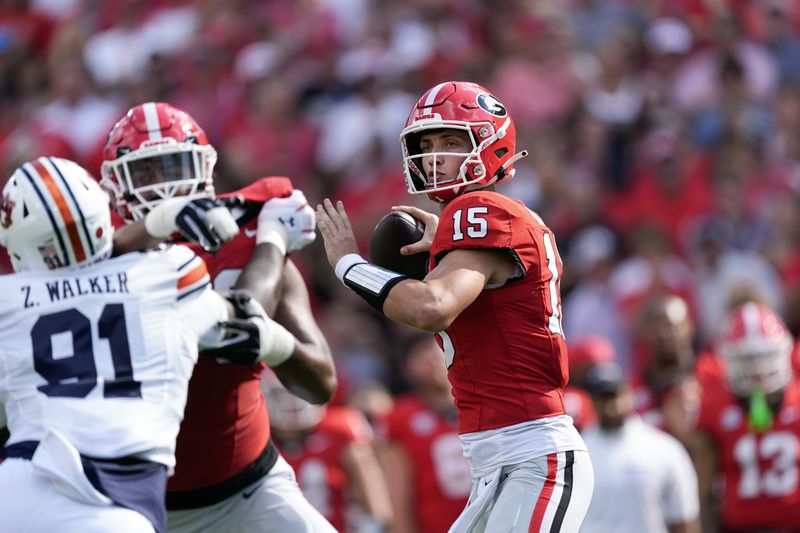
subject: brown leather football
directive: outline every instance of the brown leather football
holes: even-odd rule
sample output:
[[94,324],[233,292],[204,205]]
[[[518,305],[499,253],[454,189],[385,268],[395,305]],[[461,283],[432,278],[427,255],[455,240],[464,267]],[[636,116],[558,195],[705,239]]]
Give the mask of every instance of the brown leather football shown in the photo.
[[379,266],[405,275],[411,278],[420,280],[424,278],[427,273],[428,252],[405,256],[400,254],[400,247],[419,241],[424,233],[424,224],[405,212],[393,211],[382,218],[377,224],[371,235],[369,244],[370,252],[370,261]]

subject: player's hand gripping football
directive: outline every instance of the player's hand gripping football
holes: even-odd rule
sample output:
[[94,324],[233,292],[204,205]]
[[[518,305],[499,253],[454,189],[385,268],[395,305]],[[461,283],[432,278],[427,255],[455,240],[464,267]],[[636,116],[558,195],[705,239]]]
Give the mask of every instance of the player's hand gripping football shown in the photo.
[[301,190],[295,189],[290,196],[283,198],[272,198],[263,205],[258,217],[258,233],[256,239],[258,243],[265,242],[282,243],[285,248],[285,253],[290,253],[301,249],[312,243],[316,237],[316,215]]
[[439,223],[439,217],[436,215],[412,206],[392,206],[392,211],[398,211],[405,212],[423,223],[425,228],[423,236],[420,240],[415,243],[401,247],[400,250],[401,255],[411,255],[423,252],[429,252]]
[[358,253],[357,241],[342,201],[337,201],[335,208],[331,201],[326,198],[321,205],[317,206],[318,227],[323,238],[327,256],[331,266],[335,268],[339,260],[344,256],[351,253]]

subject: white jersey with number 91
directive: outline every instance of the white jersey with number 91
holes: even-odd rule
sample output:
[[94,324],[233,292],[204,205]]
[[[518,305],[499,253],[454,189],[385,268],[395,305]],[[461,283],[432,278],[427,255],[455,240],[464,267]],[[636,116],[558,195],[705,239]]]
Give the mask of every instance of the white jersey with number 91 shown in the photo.
[[0,404],[5,404],[11,437],[9,443],[41,440],[49,429],[56,430],[74,445],[81,454],[97,458],[138,457],[173,468],[175,442],[186,401],[188,382],[198,355],[198,339],[227,317],[224,300],[211,290],[205,263],[186,247],[173,246],[163,250],[129,254],[79,268],[21,273],[0,277]]

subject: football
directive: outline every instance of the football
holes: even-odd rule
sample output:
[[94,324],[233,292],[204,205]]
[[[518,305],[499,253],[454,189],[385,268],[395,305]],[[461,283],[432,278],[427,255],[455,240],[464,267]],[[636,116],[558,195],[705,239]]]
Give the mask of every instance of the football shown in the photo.
[[419,241],[424,233],[424,223],[404,212],[393,211],[382,218],[377,224],[371,235],[369,245],[371,262],[382,267],[405,275],[411,278],[420,280],[424,278],[427,273],[428,252],[424,252],[408,256],[401,255],[400,247]]

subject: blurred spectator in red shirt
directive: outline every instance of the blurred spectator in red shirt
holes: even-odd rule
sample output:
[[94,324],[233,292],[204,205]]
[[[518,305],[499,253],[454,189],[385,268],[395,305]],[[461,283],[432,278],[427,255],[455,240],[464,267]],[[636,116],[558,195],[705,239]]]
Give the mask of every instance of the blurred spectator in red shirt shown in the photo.
[[595,424],[597,420],[591,397],[587,390],[587,376],[594,366],[617,362],[612,344],[602,336],[594,335],[588,335],[574,340],[570,340],[568,346],[570,379],[569,384],[564,391],[564,403],[566,411],[572,417],[576,428],[581,431]]
[[230,177],[226,186],[237,188],[246,185],[256,176],[273,175],[291,176],[298,187],[306,189],[310,182],[316,138],[316,131],[305,118],[298,104],[298,96],[282,75],[274,75],[251,82],[248,86],[245,107],[229,127],[229,133],[221,146],[227,170]]
[[695,217],[706,214],[713,208],[714,204],[710,180],[713,161],[706,155],[696,151],[674,126],[669,126],[651,132],[642,142],[638,159],[632,172],[628,189],[608,198],[605,204],[605,216],[618,231],[626,231],[649,224],[665,234],[673,246],[679,246],[688,225]]

